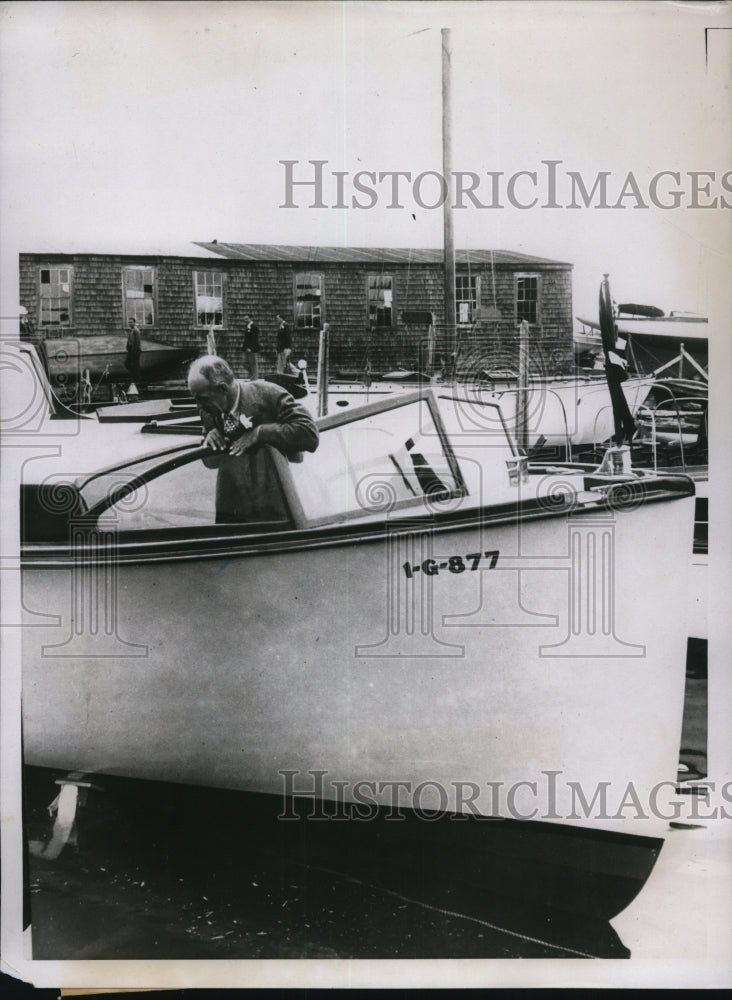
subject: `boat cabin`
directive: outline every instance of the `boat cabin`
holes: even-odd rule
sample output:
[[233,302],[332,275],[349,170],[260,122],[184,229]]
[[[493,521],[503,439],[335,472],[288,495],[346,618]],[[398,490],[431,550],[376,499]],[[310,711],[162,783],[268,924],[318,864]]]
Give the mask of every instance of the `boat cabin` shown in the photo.
[[[233,535],[313,529],[353,521],[382,521],[387,516],[438,514],[509,499],[520,461],[496,404],[481,405],[479,425],[472,407],[448,399],[440,400],[429,390],[383,398],[369,405],[321,419],[319,450],[301,463],[290,463],[273,448],[264,449],[283,502],[276,509],[287,516],[234,522],[216,508],[217,470],[203,463],[212,459],[210,450],[180,441],[152,454],[108,466],[73,480],[57,472],[37,484],[23,485],[24,538],[31,543],[67,543],[72,523],[115,529],[121,538],[177,543],[186,535],[203,539],[230,539]],[[465,446],[459,459],[451,439],[457,436]],[[486,480],[491,482],[490,496],[486,498]]]

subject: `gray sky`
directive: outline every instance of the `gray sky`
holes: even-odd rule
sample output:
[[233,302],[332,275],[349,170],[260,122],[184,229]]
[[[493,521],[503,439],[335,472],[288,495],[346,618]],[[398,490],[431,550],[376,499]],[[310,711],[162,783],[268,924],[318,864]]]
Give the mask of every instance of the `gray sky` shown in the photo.
[[[441,26],[453,29],[453,169],[484,173],[539,170],[539,205],[547,198],[542,159],[560,159],[560,182],[568,170],[579,171],[590,187],[598,171],[609,170],[609,202],[614,204],[630,171],[648,201],[648,182],[658,171],[711,171],[717,176],[703,202],[725,195],[719,180],[732,166],[729,103],[732,16],[728,5],[644,3],[179,3],[2,3],[1,82],[3,224],[0,244],[4,301],[17,296],[17,251],[73,247],[104,250],[177,248],[192,240],[369,246],[440,247],[442,240],[442,211],[419,208],[409,193],[403,209],[388,209],[389,188],[381,185],[376,208],[313,209],[299,192],[300,208],[286,210],[283,159],[328,161],[327,171],[441,171]],[[597,291],[603,271],[609,271],[615,298],[715,314],[717,291],[729,272],[729,211],[689,207],[690,180],[682,176],[685,207],[636,209],[630,196],[624,209],[512,208],[503,189],[503,209],[466,208],[454,213],[456,246],[517,250],[574,262],[574,312],[596,312]],[[516,189],[521,199],[533,194],[524,178]]]

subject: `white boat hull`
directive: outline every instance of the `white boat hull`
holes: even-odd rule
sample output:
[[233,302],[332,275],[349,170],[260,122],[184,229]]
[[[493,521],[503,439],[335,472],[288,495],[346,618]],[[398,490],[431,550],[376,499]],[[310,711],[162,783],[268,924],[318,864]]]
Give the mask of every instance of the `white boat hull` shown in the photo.
[[[597,445],[609,439],[614,434],[614,420],[607,382],[603,378],[589,382],[560,382],[530,387],[526,404],[527,420],[527,444],[529,448]],[[519,436],[519,411],[521,407],[521,392],[515,388],[490,392],[484,391],[466,393],[471,398],[478,398],[495,402],[500,406],[509,428],[515,436]],[[629,379],[621,386],[634,416],[653,388],[653,379]]]
[[[610,438],[614,432],[614,422],[607,384],[604,377],[590,381],[559,380],[533,385],[528,389],[527,416],[527,444],[529,448],[597,445]],[[514,385],[493,389],[478,385],[438,386],[432,387],[442,394],[449,394],[470,404],[474,402],[495,403],[500,406],[509,431],[517,438],[521,391]],[[382,386],[370,389],[353,385],[329,386],[328,413],[336,413],[357,407],[395,393],[408,391],[414,387],[395,386],[389,389]],[[651,378],[628,380],[622,387],[632,413],[636,413],[648,396],[654,384]],[[317,395],[312,392],[305,403],[313,412],[317,411]]]
[[[496,525],[445,526],[430,544],[422,533],[388,544],[382,533],[344,543],[315,535],[287,552],[246,541],[215,558],[121,558],[115,570],[115,615],[81,630],[71,621],[72,585],[97,593],[93,567],[72,573],[70,564],[25,566],[22,597],[29,616],[23,642],[23,699],[25,758],[29,764],[282,794],[287,789],[283,771],[297,772],[296,784],[312,790],[311,770],[325,771],[322,797],[358,801],[355,782],[409,782],[398,794],[404,806],[414,806],[415,788],[426,781],[418,806],[532,818],[652,835],[660,825],[647,808],[657,782],[675,777],[684,692],[685,594],[678,580],[691,546],[691,497],[609,514],[558,515]],[[495,569],[486,555],[479,571],[406,574],[403,563],[499,551]],[[608,809],[586,816],[578,806],[578,787],[588,802],[605,785]],[[641,821],[633,808],[620,809],[630,783],[649,816]],[[467,805],[459,782],[473,783],[481,790],[473,806]],[[395,792],[389,788],[366,794],[387,805]],[[654,540],[654,560],[636,558]],[[637,599],[652,590],[653,604]]]
[[[654,371],[678,357],[682,346],[685,352],[704,368],[708,365],[708,348],[709,328],[706,319],[692,318],[633,319],[621,316],[616,321],[619,334],[630,339],[630,355],[640,371]],[[602,341],[598,321],[578,318],[583,328],[573,334],[575,351],[578,355],[589,353],[597,357],[602,353]]]
[[[709,328],[707,319],[700,317],[668,317],[654,318],[617,316],[616,323],[618,333],[625,335],[641,335],[648,338],[671,339],[681,342],[707,341],[709,336]],[[599,335],[599,325],[597,321],[578,317],[580,323],[592,330],[596,330]]]

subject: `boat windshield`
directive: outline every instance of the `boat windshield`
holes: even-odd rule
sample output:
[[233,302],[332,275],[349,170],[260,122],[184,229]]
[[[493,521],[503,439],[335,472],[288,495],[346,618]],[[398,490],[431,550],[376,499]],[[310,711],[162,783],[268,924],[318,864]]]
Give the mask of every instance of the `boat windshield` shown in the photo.
[[134,484],[138,480],[149,475],[164,459],[177,453],[191,452],[191,445],[181,445],[139,460],[111,466],[75,482],[84,503],[85,509],[89,510],[111,496],[114,491],[126,483]]
[[467,495],[468,489],[447,437],[435,399],[429,392],[396,397],[322,420],[318,451],[301,463],[290,463],[270,448],[261,449],[247,461],[216,458],[203,448],[182,446],[93,474],[76,483],[85,510],[103,526],[129,532],[208,528],[223,524],[270,524],[269,530],[282,530],[283,526],[316,526],[369,515],[381,516],[401,507],[428,507],[437,513],[445,503]]
[[465,493],[464,481],[445,434],[434,399],[427,394],[418,398],[398,399],[332,418],[321,425],[320,443],[314,458],[300,466],[291,466],[292,476],[305,523],[315,524],[368,514],[382,515],[402,506],[423,505],[426,497],[436,505]]

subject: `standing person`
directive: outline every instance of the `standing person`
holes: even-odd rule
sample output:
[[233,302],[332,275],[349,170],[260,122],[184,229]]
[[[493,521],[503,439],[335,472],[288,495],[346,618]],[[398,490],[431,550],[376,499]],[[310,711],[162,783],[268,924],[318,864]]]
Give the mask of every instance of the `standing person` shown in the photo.
[[140,377],[141,341],[141,333],[137,321],[134,317],[129,317],[128,322],[129,331],[126,346],[126,356],[125,365],[130,375],[133,382],[139,381]]
[[299,377],[299,370],[289,362],[292,351],[292,336],[290,326],[279,312],[275,317],[279,324],[277,335],[277,349],[276,370],[278,374],[293,374]]
[[216,356],[204,356],[193,362],[189,369],[188,386],[199,407],[205,434],[204,444],[215,453],[203,460],[206,467],[219,468],[216,489],[216,523],[235,523],[287,519],[287,509],[276,470],[264,445],[271,445],[292,462],[302,462],[304,451],[315,452],[319,441],[318,430],[310,413],[280,386],[263,380],[249,381],[237,380],[228,364]]
[[257,380],[259,377],[257,352],[260,350],[259,335],[259,327],[251,318],[247,313],[244,317],[245,329],[243,344],[244,359],[249,371],[251,380]]

